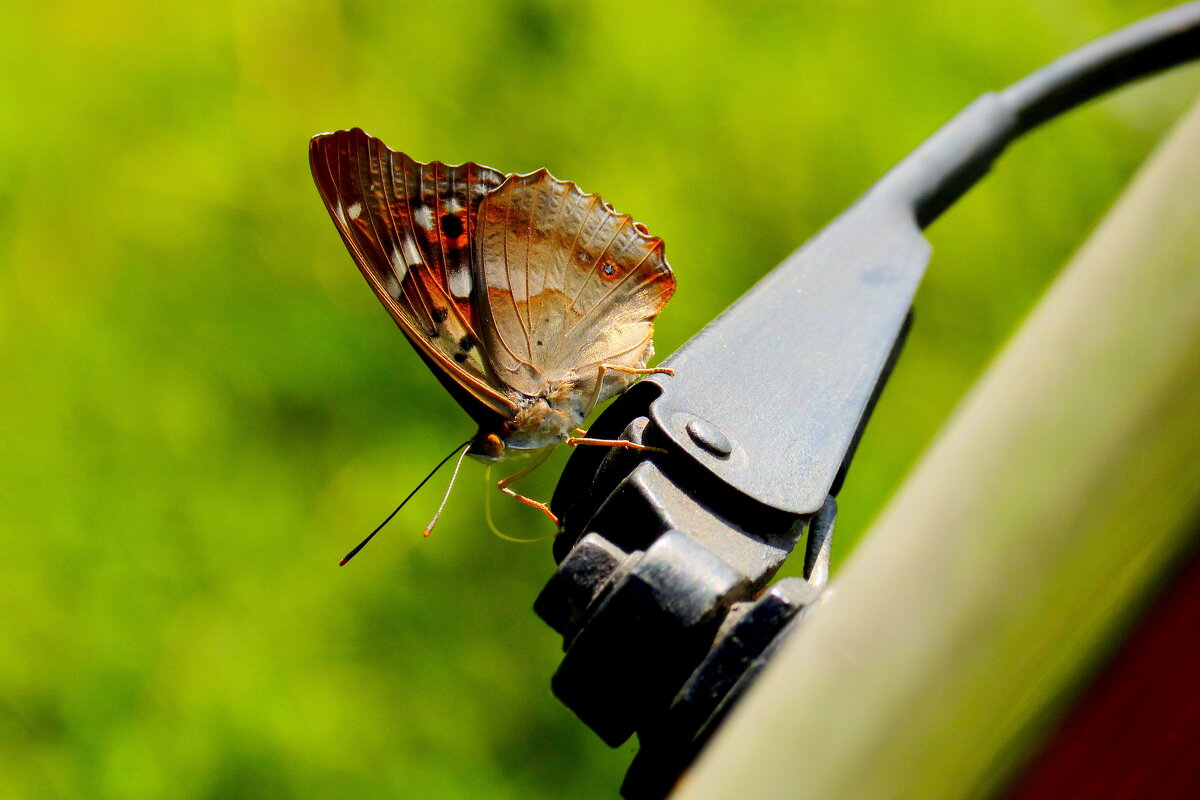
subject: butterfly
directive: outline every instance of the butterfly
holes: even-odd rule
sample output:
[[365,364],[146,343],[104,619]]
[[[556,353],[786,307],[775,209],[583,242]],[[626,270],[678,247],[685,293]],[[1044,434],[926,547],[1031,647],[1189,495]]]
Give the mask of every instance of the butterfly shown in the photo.
[[596,405],[620,393],[643,374],[671,371],[645,367],[653,352],[653,321],[676,289],[660,238],[651,236],[645,226],[571,182],[558,180],[544,168],[527,174],[505,174],[480,164],[421,163],[357,128],[315,135],[310,142],[310,165],[319,193],[359,270],[415,350],[479,428],[462,452],[493,462],[515,454],[543,451],[543,456],[530,467],[499,482],[499,489],[556,519],[545,504],[519,495],[508,486],[539,464],[558,443],[641,448],[629,441],[588,439],[579,428]]

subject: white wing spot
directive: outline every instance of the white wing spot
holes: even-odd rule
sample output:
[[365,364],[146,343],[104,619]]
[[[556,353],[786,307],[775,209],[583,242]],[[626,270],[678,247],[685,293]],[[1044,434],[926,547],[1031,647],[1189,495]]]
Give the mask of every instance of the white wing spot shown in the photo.
[[472,289],[472,280],[469,268],[465,265],[461,265],[450,273],[449,278],[449,287],[453,296],[457,298],[464,299],[469,297]]
[[348,208],[348,216],[352,219],[358,219],[362,210],[362,204],[356,201]]
[[397,284],[395,292],[392,290],[389,279],[388,291],[396,297],[399,298],[399,285],[398,281],[403,281],[407,273],[408,268],[398,251],[393,247],[390,256],[391,263],[396,276]]
[[433,230],[434,224],[432,211],[428,205],[421,205],[416,207],[413,213],[414,218],[420,226],[426,230]]
[[[400,299],[402,294],[400,284],[396,277],[390,274],[386,277],[385,286],[386,291],[395,299]],[[401,268],[404,269],[403,265]]]
[[452,196],[446,200],[444,207],[448,213],[454,214],[461,210],[463,206],[457,197]]
[[343,225],[347,224],[346,216],[342,205],[339,200],[335,208],[335,212],[338,218],[342,223]]
[[415,267],[422,264],[422,260],[420,252],[412,238],[406,237],[403,240],[403,251],[405,259],[409,267]]

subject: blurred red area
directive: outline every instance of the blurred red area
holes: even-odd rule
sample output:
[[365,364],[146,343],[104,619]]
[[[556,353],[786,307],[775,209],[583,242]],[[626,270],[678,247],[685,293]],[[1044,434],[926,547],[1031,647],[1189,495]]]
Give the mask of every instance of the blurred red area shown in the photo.
[[1196,551],[1147,611],[1112,658],[1084,692],[1058,728],[1005,795],[1006,800],[1040,800],[1044,798],[1088,798],[1092,800],[1129,800],[1147,798],[1166,800],[1200,798],[1200,550]]

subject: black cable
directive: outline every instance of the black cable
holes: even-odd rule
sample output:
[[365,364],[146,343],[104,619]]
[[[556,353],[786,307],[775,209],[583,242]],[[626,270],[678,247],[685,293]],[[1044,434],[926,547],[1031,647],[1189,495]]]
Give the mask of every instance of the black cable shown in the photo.
[[1001,92],[985,94],[945,125],[873,187],[869,195],[891,195],[911,208],[921,228],[929,225],[987,172],[995,159],[1012,141],[1035,127],[1093,98],[1167,68],[1200,58],[1200,2],[1193,2],[1170,9],[1124,28],[1083,47],[1042,68]]
[[1168,10],[1119,30],[1068,54],[1025,78],[1002,92],[999,98],[1017,114],[1015,137],[1058,115],[1109,91],[1154,73],[1200,57],[1200,2],[1192,2]]

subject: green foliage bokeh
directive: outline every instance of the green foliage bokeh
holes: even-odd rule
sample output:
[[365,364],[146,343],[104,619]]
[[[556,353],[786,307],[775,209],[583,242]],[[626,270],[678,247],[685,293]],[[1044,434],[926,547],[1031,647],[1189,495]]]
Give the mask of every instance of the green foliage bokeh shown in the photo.
[[[529,609],[552,565],[548,544],[508,545],[483,526],[483,468],[469,464],[435,535],[419,537],[444,483],[437,479],[350,568],[335,563],[471,426],[417,359],[356,272],[309,180],[305,142],[315,132],[358,125],[422,160],[479,161],[513,173],[545,166],[628,211],[665,239],[680,288],[658,323],[657,352],[669,354],[960,107],[1082,43],[1163,7],[1147,1],[759,3],[217,2],[164,6],[137,0],[13,4],[0,35],[0,588],[0,798],[612,797],[634,746],[611,753],[547,692],[560,641]],[[1182,71],[1089,107],[1015,147],[983,185],[929,232],[936,251],[908,345],[843,492],[837,558],[845,554],[969,385],[1196,88],[1195,71]],[[511,533],[548,533],[544,519],[514,504],[496,503],[497,520]],[[525,485],[532,495],[549,495],[552,469]]]

